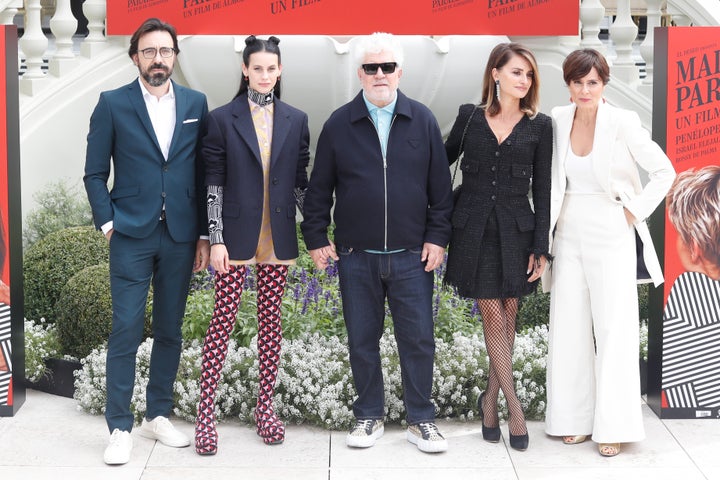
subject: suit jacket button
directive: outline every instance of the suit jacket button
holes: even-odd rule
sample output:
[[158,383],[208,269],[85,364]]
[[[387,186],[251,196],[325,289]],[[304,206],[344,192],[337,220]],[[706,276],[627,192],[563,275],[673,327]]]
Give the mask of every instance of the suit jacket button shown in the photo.
[[167,172],[169,170],[168,166],[164,166],[163,169],[164,172]]
[[166,192],[162,192],[161,196],[163,197],[161,198],[166,198]]
[[280,213],[282,209],[280,208],[282,207],[276,207],[275,210],[276,213]]

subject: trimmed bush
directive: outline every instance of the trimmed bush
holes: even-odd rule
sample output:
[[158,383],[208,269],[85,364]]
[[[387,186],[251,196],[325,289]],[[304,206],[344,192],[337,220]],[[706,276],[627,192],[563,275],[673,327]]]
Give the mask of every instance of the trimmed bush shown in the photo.
[[[79,358],[83,358],[90,354],[93,350],[103,345],[107,340],[111,331],[112,321],[112,305],[110,289],[109,264],[103,263],[85,268],[73,276],[65,285],[61,292],[55,308],[57,315],[55,324],[62,352]],[[144,339],[151,335],[151,301],[149,296],[146,306]]]
[[52,233],[34,244],[26,251],[23,262],[25,309],[26,318],[34,320],[44,318],[52,324],[56,317],[54,308],[61,291],[70,278],[85,267],[109,261],[109,251],[108,242],[102,234],[89,226],[81,226],[68,228]]
[[517,331],[525,331],[526,329],[549,324],[549,316],[550,294],[542,292],[539,285],[536,291],[529,295],[521,298],[519,308],[517,322]]
[[91,226],[93,222],[90,206],[84,192],[76,185],[71,185],[68,180],[59,180],[54,182],[49,182],[43,190],[37,193],[32,197],[39,206],[29,213],[26,218],[23,230],[23,244],[26,248],[53,232],[69,227],[80,226]]

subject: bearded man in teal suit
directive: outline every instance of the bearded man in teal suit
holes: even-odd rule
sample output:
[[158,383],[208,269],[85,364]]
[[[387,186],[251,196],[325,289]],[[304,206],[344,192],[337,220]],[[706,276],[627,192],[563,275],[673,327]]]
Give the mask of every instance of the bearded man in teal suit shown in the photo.
[[[146,396],[147,408],[139,434],[173,447],[189,446],[189,437],[174,428],[168,419],[173,405],[173,390],[182,344],[181,328],[191,273],[207,268],[209,252],[202,162],[198,153],[200,140],[205,133],[207,102],[204,94],[183,87],[170,80],[175,58],[179,51],[175,28],[153,17],[145,21],[131,38],[129,55],[140,72],[138,79],[118,89],[102,93],[90,120],[84,180],[96,227],[102,230],[110,244],[110,275],[113,312],[112,329],[108,343],[106,420],[112,436],[103,456],[106,464],[123,464],[129,461],[132,448],[131,431],[135,420],[130,408],[135,376],[135,356],[142,339],[146,300],[151,281],[153,286],[153,346]],[[107,188],[112,166],[113,172],[112,189]]]

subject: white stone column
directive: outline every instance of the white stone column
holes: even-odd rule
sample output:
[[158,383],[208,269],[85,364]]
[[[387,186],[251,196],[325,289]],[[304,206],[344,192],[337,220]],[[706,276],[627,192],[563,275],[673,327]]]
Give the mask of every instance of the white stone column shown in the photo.
[[617,13],[616,18],[610,28],[610,36],[615,48],[616,54],[616,58],[613,63],[612,74],[630,85],[636,85],[639,81],[639,75],[638,70],[632,57],[632,44],[636,40],[638,32],[638,27],[633,21],[631,15],[630,0],[617,0]]
[[593,48],[605,54],[605,47],[599,39],[600,25],[605,14],[605,7],[601,4],[600,0],[582,0],[579,11],[579,13],[582,29],[582,34],[581,47],[586,48]]
[[52,32],[55,37],[56,51],[49,63],[49,70],[53,75],[58,76],[70,70],[74,65],[75,55],[73,51],[73,36],[77,28],[78,23],[72,13],[70,0],[56,0],[56,8],[55,13],[50,22],[50,27]]
[[668,3],[667,8],[667,13],[670,15],[673,22],[676,26],[689,26],[693,23],[689,16],[682,12],[676,7],[670,3]]
[[84,56],[91,57],[98,52],[106,47],[106,38],[104,33],[106,17],[106,0],[86,0],[83,5],[83,12],[88,20],[88,34],[81,46],[81,52]]
[[43,59],[43,55],[46,51],[48,46],[48,40],[42,31],[41,24],[41,7],[40,0],[25,0],[25,24],[24,33],[19,42],[20,47],[25,57],[25,61],[26,69],[20,81],[20,91],[29,95],[33,95],[40,86],[39,80],[44,78],[46,74],[42,71]]
[[661,25],[661,7],[664,0],[646,0],[647,8],[646,14],[647,18],[647,30],[645,38],[639,48],[641,55],[646,63],[646,76],[642,83],[641,87],[646,94],[652,96],[652,89],[654,69],[654,30]]
[[23,0],[17,0],[9,3],[0,13],[0,24],[5,25],[12,25],[14,21],[14,18],[17,13],[19,8],[23,6]]

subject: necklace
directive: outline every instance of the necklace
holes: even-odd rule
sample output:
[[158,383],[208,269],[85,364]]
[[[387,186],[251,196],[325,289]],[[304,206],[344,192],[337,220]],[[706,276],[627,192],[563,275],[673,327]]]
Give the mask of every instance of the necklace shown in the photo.
[[260,106],[265,106],[273,102],[274,98],[274,92],[272,91],[264,94],[257,91],[253,89],[248,87],[248,98],[252,101]]

